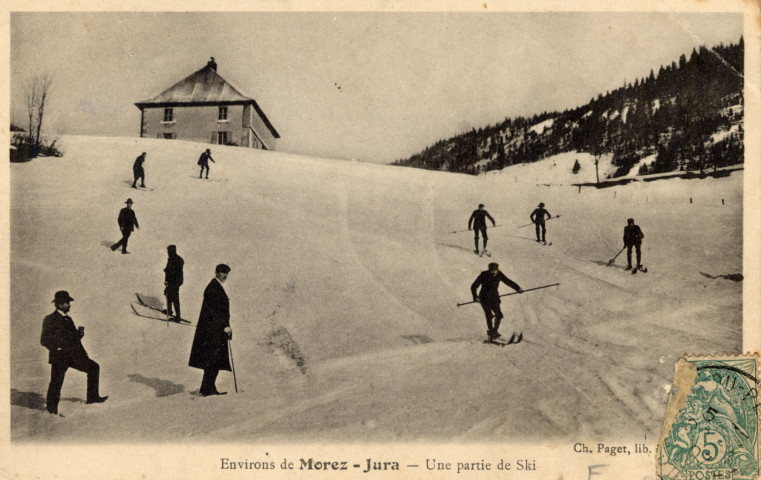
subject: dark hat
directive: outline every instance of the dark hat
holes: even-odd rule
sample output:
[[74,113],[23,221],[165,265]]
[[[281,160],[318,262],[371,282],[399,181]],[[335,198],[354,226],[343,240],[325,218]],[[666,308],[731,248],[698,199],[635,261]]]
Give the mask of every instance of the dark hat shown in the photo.
[[230,268],[228,265],[224,264],[219,264],[216,266],[215,273],[229,273],[231,269]]
[[627,221],[628,224],[634,224],[634,219],[632,218],[628,218]]
[[491,263],[490,262],[488,266],[489,270],[495,270],[499,268],[499,264],[494,262]]
[[538,205],[539,208],[542,208],[546,205],[542,202],[541,201]]
[[167,250],[172,251],[176,251],[176,246],[174,245],[168,245],[167,248]]
[[479,204],[478,207],[480,208],[484,207],[484,204]]
[[131,204],[130,205],[134,203],[131,198],[128,198],[125,203],[127,204]]
[[206,151],[206,153],[210,153],[210,149],[207,148]]
[[54,299],[52,303],[60,304],[69,302],[74,300],[69,294],[68,292],[64,290],[65,291],[57,291],[54,295]]

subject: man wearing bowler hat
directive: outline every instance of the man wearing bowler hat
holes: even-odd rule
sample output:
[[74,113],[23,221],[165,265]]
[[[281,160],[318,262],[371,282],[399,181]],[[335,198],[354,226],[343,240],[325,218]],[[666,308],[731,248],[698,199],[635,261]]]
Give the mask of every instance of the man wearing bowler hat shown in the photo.
[[56,310],[44,318],[41,336],[41,345],[49,350],[49,362],[51,366],[51,376],[46,399],[46,408],[49,413],[57,415],[62,387],[67,369],[71,368],[87,373],[87,391],[86,404],[104,403],[108,397],[99,395],[99,365],[88,356],[80,340],[84,335],[84,327],[77,328],[68,314],[73,299],[68,292],[62,290],[55,293],[53,302]]
[[215,382],[219,371],[224,370],[228,371],[232,370],[229,358],[227,341],[232,338],[232,332],[230,326],[229,299],[223,286],[230,271],[230,267],[224,264],[218,264],[215,270],[215,277],[210,282],[204,291],[203,300],[189,360],[189,366],[203,370],[204,372],[199,392],[200,396],[220,395],[227,392],[220,392],[216,389]]
[[128,254],[127,247],[128,240],[135,228],[139,228],[138,222],[135,213],[131,208],[133,203],[132,199],[128,198],[126,202],[125,202],[127,206],[120,210],[118,218],[118,224],[122,234],[121,240],[115,244],[111,246],[112,251],[114,251],[121,246],[122,248],[122,254]]

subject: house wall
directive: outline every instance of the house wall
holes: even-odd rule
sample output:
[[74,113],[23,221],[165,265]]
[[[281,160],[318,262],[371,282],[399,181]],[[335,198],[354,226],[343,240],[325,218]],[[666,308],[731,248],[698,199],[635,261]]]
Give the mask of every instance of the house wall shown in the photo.
[[219,111],[219,106],[197,106],[173,107],[173,122],[164,122],[164,107],[145,107],[143,111],[141,137],[163,138],[165,134],[172,134],[172,138],[177,139],[211,143],[218,143],[216,133],[221,132],[227,132],[228,142],[244,147],[275,149],[275,139],[257,113],[252,104],[246,105],[228,105],[227,121],[218,121]]
[[[252,105],[249,104],[245,106],[243,120],[243,127],[251,129],[251,138],[253,142],[256,142],[256,137],[269,150],[275,150],[275,139],[258,114]],[[258,147],[254,144],[249,143],[249,146],[257,148]]]
[[219,111],[219,106],[199,106],[173,107],[173,122],[164,122],[164,107],[147,107],[143,109],[143,125],[141,136],[146,137],[163,138],[165,133],[173,134],[173,138],[177,139],[211,143],[216,143],[216,132],[227,132],[228,142],[234,143],[238,145],[245,145],[242,141],[248,137],[247,129],[243,128],[244,105],[228,105],[227,121],[218,121]]

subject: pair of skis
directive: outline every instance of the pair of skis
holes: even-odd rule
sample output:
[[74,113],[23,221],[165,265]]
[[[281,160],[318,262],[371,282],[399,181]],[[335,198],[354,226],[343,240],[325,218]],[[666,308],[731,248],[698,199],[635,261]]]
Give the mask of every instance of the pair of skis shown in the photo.
[[[167,314],[167,310],[149,305],[136,293],[137,302],[131,302],[130,305],[134,314],[140,317],[171,323],[187,326],[192,326],[192,322],[181,318],[174,317],[170,318]],[[158,317],[157,313],[163,314],[165,317]]]
[[484,340],[483,343],[488,344],[496,345],[502,347],[513,345],[520,343],[523,339],[523,335],[522,332],[517,334],[513,333],[508,341],[504,341],[499,339],[491,338]]

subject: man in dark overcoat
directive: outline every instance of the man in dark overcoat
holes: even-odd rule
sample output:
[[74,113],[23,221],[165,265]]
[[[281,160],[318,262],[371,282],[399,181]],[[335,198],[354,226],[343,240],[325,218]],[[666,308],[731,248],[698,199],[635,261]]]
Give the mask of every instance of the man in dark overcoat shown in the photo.
[[122,248],[122,254],[128,254],[127,247],[128,240],[135,228],[139,228],[139,226],[135,213],[132,208],[133,201],[129,197],[125,203],[127,206],[121,209],[117,221],[122,234],[121,240],[115,244],[111,246],[112,251],[114,251],[121,246]]
[[232,332],[229,325],[229,299],[223,286],[230,271],[230,267],[224,264],[218,264],[215,270],[215,278],[210,281],[205,290],[198,322],[192,346],[189,362],[189,366],[205,370],[199,392],[200,396],[218,395],[223,394],[216,389],[215,383],[219,370],[232,371],[229,359],[227,341],[232,338]]
[[67,291],[57,291],[54,296],[55,311],[44,318],[40,342],[42,346],[49,350],[49,362],[51,366],[51,377],[46,398],[46,408],[49,413],[57,415],[62,387],[67,369],[71,368],[87,373],[87,404],[102,403],[108,398],[99,396],[99,365],[89,358],[80,340],[84,335],[84,327],[77,328],[68,314],[70,307],[70,302],[74,300]]
[[133,175],[134,179],[133,181],[132,188],[137,188],[136,185],[137,180],[140,179],[142,184],[140,186],[144,188],[145,186],[144,182],[145,176],[143,165],[146,156],[146,152],[144,152],[139,156],[137,157],[133,165]]
[[182,257],[177,254],[175,245],[171,245],[167,246],[168,258],[167,264],[164,270],[165,274],[165,293],[167,300],[167,313],[170,318],[173,313],[173,307],[178,321],[182,318],[181,315],[179,293],[180,286],[183,284],[183,271],[184,261]]
[[[490,340],[502,337],[498,332],[503,315],[500,306],[501,301],[498,290],[499,283],[502,282],[512,288],[519,293],[524,292],[519,285],[507,277],[501,272],[497,263],[489,263],[487,271],[481,272],[471,286],[471,292],[473,297],[473,301],[481,304],[486,318],[487,328],[487,335]],[[480,292],[477,291],[480,286]]]

